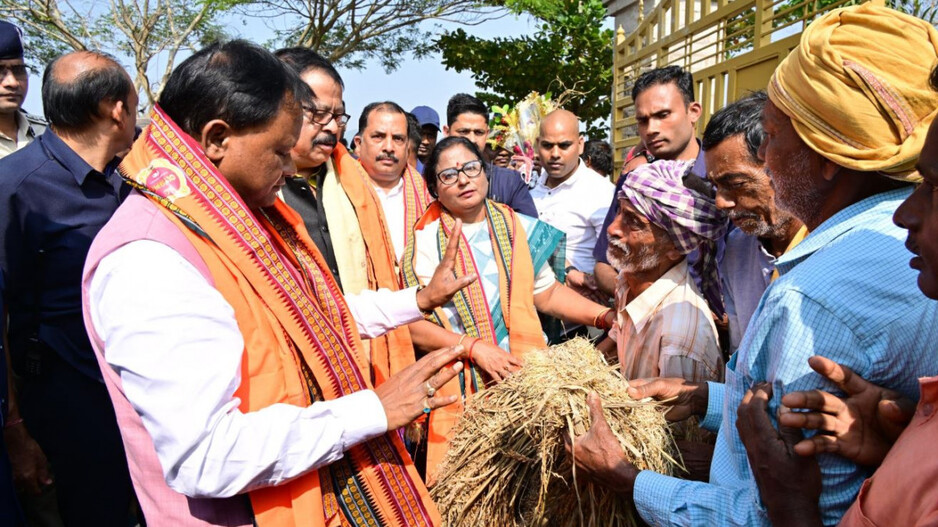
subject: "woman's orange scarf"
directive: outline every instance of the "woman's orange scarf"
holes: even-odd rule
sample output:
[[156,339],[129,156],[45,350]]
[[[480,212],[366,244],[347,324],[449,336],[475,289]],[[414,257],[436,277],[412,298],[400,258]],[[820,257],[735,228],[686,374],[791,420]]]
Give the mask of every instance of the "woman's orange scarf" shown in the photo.
[[[510,352],[516,356],[522,356],[529,351],[546,347],[541,325],[533,302],[534,271],[526,234],[519,224],[515,212],[509,207],[486,199],[485,204],[488,224],[499,271],[499,288],[501,310],[508,331]],[[456,403],[433,411],[429,418],[427,457],[427,477],[431,485],[437,469],[444,457],[455,426],[464,410],[465,399],[479,388],[480,371],[469,361],[465,359],[463,372],[438,390],[437,394],[461,396]],[[485,294],[478,280],[459,292],[455,301],[468,335],[485,340],[494,345],[498,344],[492,324],[492,314],[486,311]],[[413,228],[418,232],[435,220],[440,219],[439,228],[442,232],[438,242],[444,249],[456,220],[438,202],[434,201]],[[457,277],[472,273],[480,274],[464,236],[458,247],[455,270]],[[403,257],[402,272],[405,285],[420,283],[414,270],[416,251],[412,235]],[[452,330],[445,313],[439,308],[432,318],[435,323]]]

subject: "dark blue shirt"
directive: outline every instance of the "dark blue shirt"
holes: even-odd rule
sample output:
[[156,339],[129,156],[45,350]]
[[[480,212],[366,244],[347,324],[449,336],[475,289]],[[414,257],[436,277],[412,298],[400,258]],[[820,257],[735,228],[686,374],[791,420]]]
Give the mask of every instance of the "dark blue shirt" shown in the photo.
[[539,217],[529,189],[517,171],[493,165],[487,163],[486,168],[489,181],[488,199],[510,206],[514,211],[535,218]]
[[5,299],[10,318],[9,329],[10,347],[14,368],[26,352],[28,339],[36,333],[41,342],[85,375],[102,380],[82,319],[81,284],[82,269],[92,240],[113,214],[129,190],[116,171],[117,159],[113,160],[102,173],[94,169],[49,129],[27,147],[0,160],[0,272],[5,273],[6,285]]
[[[16,498],[12,481],[12,472],[2,433],[0,433],[0,525],[21,525],[23,521]],[[6,361],[1,338],[0,341],[0,432],[6,423],[7,411],[8,383]],[[5,321],[3,306],[3,292],[4,288],[2,271],[0,273],[0,335],[2,335]]]
[[6,314],[5,316],[3,297],[4,293],[4,279],[2,271],[0,271],[0,430],[2,430],[8,411],[9,380],[7,374],[6,354],[4,349],[2,336],[5,331]]

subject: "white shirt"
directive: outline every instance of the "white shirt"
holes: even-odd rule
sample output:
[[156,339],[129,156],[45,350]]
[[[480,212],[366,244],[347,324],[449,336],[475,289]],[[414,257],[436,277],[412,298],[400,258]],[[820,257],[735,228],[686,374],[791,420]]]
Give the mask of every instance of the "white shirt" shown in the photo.
[[548,179],[546,172],[541,175],[531,193],[539,214],[539,219],[561,230],[566,233],[567,263],[580,270],[591,274],[595,266],[595,260],[592,253],[601,232],[604,219],[612,202],[615,188],[611,182],[588,167],[580,160],[577,168],[567,180],[552,189],[545,185]]
[[405,206],[403,188],[403,177],[399,179],[396,186],[389,190],[374,185],[375,190],[383,209],[387,225],[394,248],[396,261],[400,263],[405,247],[405,228],[412,228],[412,226],[405,226]]
[[[239,386],[244,342],[232,308],[202,274],[176,251],[159,242],[144,240],[127,244],[102,259],[89,285],[90,314],[95,330],[105,344],[105,360],[120,376],[124,391],[151,436],[169,487],[190,497],[228,497],[260,487],[275,485],[340,459],[349,447],[387,432],[387,419],[380,401],[373,391],[368,390],[305,407],[277,404],[254,412],[242,413],[234,393]],[[422,318],[416,302],[416,287],[401,291],[368,291],[345,298],[364,338],[377,336],[392,328]]]

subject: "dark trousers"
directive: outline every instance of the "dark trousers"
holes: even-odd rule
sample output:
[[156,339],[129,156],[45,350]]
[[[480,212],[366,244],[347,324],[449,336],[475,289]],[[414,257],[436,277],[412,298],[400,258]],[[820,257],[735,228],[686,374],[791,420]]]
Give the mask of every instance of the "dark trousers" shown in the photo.
[[122,442],[112,404],[105,385],[80,373],[52,352],[43,358],[41,375],[25,380],[20,395],[20,410],[28,430],[47,456],[54,474],[60,514],[66,526],[126,527],[130,519],[130,509],[134,496]]

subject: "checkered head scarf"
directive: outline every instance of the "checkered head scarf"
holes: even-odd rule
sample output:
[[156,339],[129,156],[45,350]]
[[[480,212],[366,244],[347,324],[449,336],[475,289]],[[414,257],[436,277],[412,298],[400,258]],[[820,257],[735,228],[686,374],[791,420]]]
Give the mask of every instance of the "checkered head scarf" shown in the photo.
[[699,191],[685,186],[684,178],[694,162],[660,160],[638,167],[627,175],[619,197],[627,198],[634,208],[651,222],[667,232],[677,249],[685,256],[699,248],[700,256],[694,264],[701,291],[713,312],[723,314],[722,289],[716,258],[716,241],[724,235],[727,225],[725,214],[716,207],[714,199]]

